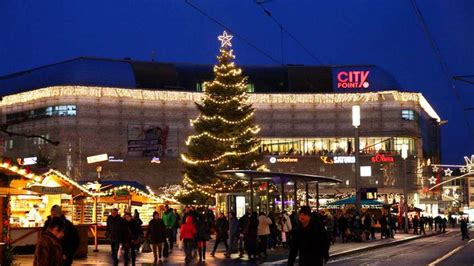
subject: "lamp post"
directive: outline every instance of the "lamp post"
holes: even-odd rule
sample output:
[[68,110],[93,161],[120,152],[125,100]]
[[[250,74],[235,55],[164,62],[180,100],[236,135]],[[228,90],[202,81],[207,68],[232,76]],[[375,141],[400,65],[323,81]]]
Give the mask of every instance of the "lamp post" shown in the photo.
[[[402,175],[403,181],[403,185],[404,203],[404,207],[403,205],[404,211],[404,232],[408,234],[408,218],[407,214],[408,206],[407,185],[406,166],[406,160],[408,156],[408,145],[406,144],[402,144],[401,156],[403,160],[403,177]],[[400,205],[399,208],[401,207]]]
[[355,179],[356,201],[356,208],[360,216],[361,209],[361,205],[360,182],[360,150],[359,137],[360,115],[360,106],[356,105],[352,107],[352,125],[354,126],[355,130],[354,148],[355,154]]

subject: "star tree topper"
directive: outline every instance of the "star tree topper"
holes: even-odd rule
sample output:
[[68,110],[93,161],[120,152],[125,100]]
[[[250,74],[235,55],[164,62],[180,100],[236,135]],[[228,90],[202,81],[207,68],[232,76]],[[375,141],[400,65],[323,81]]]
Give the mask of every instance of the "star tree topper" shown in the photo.
[[232,47],[231,40],[234,37],[231,35],[229,35],[225,30],[222,35],[218,36],[218,40],[221,41],[221,47],[225,47],[227,46]]

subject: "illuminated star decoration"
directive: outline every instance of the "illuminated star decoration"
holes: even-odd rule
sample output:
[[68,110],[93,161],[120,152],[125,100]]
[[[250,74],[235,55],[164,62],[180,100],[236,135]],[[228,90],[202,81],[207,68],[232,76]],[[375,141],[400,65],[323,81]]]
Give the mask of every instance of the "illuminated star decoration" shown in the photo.
[[471,155],[471,158],[470,158],[466,156],[464,158],[466,162],[466,173],[469,173],[474,171],[474,155]]
[[446,189],[445,189],[444,193],[445,195],[449,195],[450,193],[450,189],[448,188]]
[[449,168],[445,170],[444,169],[445,176],[452,176],[450,175],[454,172]]
[[233,36],[228,34],[227,33],[225,30],[221,36],[218,36],[218,40],[221,41],[221,47],[225,47],[227,46],[231,47],[232,46],[231,42],[231,38],[232,40]]
[[463,173],[467,173],[467,167],[464,166],[460,168],[460,172]]
[[436,184],[437,179],[435,178],[437,177],[431,176],[432,177],[428,179],[431,185],[432,184]]
[[433,172],[438,172],[439,168],[437,166],[433,166],[432,169]]

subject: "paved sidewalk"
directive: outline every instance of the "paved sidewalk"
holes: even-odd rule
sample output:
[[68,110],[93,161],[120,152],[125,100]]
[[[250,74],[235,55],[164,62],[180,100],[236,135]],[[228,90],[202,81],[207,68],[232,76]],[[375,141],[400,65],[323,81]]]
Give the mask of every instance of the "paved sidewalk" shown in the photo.
[[[342,243],[338,242],[331,246],[330,251],[331,258],[350,254],[388,245],[393,245],[425,236],[409,234],[396,234],[394,239],[377,239],[364,242],[356,242]],[[215,257],[211,257],[209,254],[213,247],[214,241],[212,240],[208,242],[207,249],[206,260],[205,265],[251,265],[246,256],[239,258],[237,254],[233,254],[230,260],[224,257],[224,250],[222,245],[218,250]],[[112,261],[110,255],[110,245],[99,245],[99,253],[93,252],[93,247],[89,246],[88,258],[75,261],[74,265],[94,265],[98,266],[107,265],[112,265]],[[262,264],[271,265],[284,265],[288,256],[288,250],[284,249],[268,250],[269,259]],[[155,265],[184,265],[184,252],[175,247],[170,255],[167,262],[159,263]],[[153,253],[143,253],[138,255],[137,260],[137,265],[153,265]],[[27,265],[31,265],[33,260],[33,255],[19,255],[15,257],[15,263],[20,266]],[[426,236],[434,235],[437,233],[428,231]],[[193,264],[197,264],[197,260],[193,260]],[[380,238],[380,233],[376,236]]]

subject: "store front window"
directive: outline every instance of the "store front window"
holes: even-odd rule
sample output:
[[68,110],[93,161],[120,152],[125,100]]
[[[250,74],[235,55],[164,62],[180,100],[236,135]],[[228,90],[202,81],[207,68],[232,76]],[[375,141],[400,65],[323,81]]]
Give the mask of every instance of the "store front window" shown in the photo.
[[[261,152],[270,155],[297,155],[295,156],[327,155],[331,156],[338,155],[350,155],[354,153],[354,149],[353,145],[354,141],[352,138],[261,138]],[[409,154],[415,154],[415,138],[381,137],[367,137],[365,138],[360,138],[360,146],[361,154],[388,153],[399,153],[403,144],[408,144],[409,150],[408,149]]]

